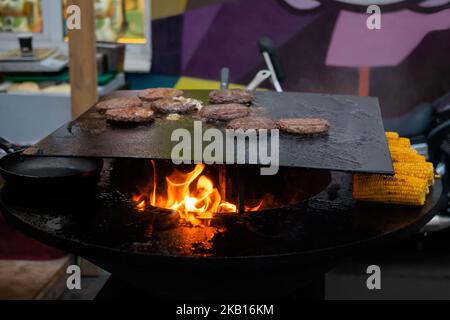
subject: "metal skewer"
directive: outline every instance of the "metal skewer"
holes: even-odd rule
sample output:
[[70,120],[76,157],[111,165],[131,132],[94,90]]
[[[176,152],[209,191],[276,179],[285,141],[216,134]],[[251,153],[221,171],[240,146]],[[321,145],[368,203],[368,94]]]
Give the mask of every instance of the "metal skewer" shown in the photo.
[[[226,201],[227,195],[227,180],[226,165],[224,162],[223,164],[219,166],[219,183],[220,193],[223,200]],[[222,68],[221,73],[220,85],[220,89],[223,90],[228,89],[229,85],[229,78],[230,72],[229,68]]]

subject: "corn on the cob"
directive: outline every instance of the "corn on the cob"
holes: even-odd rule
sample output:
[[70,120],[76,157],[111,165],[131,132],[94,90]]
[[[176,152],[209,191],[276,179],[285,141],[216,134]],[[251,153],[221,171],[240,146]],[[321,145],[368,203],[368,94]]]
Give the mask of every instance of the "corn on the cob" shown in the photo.
[[389,139],[397,139],[399,138],[399,134],[395,132],[386,132],[386,138]]
[[389,147],[407,148],[411,148],[411,143],[409,139],[405,138],[400,138],[396,139],[387,139]]
[[417,150],[412,148],[408,147],[401,146],[389,145],[389,149],[391,154],[394,153],[403,153],[418,154]]
[[370,175],[359,174],[354,177],[353,197],[358,200],[400,204],[415,205],[424,205],[428,191],[428,185],[425,179],[401,175],[390,176]]
[[426,180],[429,187],[434,184],[434,169],[433,164],[428,162],[418,163],[408,163],[396,162],[398,163],[393,163],[395,174],[414,177]]
[[401,152],[391,151],[391,157],[393,162],[399,162],[418,163],[422,163],[426,162],[426,160],[424,156],[418,154],[413,152],[414,151]]
[[403,138],[396,139],[388,139],[388,144],[391,155],[393,162],[425,162],[425,157],[419,155],[417,151],[411,147],[409,139]]
[[432,164],[427,162],[425,158],[417,153],[415,149],[411,148],[410,140],[406,138],[401,138],[396,132],[387,132],[386,136],[393,163],[395,174],[394,176],[373,175],[358,174],[354,176],[354,185],[353,194],[354,198],[358,200],[413,205],[425,205],[426,197],[429,191],[429,187],[434,183],[434,169]]

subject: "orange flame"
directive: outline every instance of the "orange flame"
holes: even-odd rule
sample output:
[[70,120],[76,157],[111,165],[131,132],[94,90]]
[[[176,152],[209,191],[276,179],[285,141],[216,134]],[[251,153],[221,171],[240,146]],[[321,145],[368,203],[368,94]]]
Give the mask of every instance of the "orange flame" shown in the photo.
[[[156,193],[158,188],[157,181],[156,166],[154,161],[152,161],[153,173],[153,182],[152,191],[148,194],[143,194],[132,197],[137,204],[136,207],[138,211],[145,211],[147,205],[173,210],[179,213],[181,217],[190,222],[197,222],[197,219],[212,219],[215,213],[237,213],[237,206],[223,200],[218,190],[214,185],[213,181],[204,175],[202,175],[205,169],[205,164],[198,164],[192,172],[184,173],[176,170],[169,176],[165,178],[166,184],[166,195]],[[263,200],[259,205],[253,208],[245,207],[246,211],[258,211],[263,204]]]

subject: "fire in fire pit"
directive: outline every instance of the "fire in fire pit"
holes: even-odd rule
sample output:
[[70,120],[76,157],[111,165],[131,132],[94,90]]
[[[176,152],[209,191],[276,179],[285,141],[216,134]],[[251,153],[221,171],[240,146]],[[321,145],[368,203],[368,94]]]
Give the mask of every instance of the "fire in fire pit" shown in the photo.
[[281,167],[277,176],[261,176],[258,166],[207,165],[203,164],[174,166],[170,161],[128,160],[115,161],[112,176],[112,182],[119,191],[129,197],[133,202],[137,211],[144,212],[151,211],[154,207],[175,212],[183,220],[194,225],[200,225],[209,224],[210,220],[226,215],[261,212],[271,209],[276,209],[297,204],[317,194],[327,186],[330,180],[330,176],[328,172],[298,168]]
[[[144,188],[139,194],[133,196],[133,201],[135,201],[138,210],[144,211],[148,205],[175,211],[184,219],[194,224],[199,219],[212,219],[214,214],[227,213],[238,213],[238,208],[236,204],[226,201],[225,196],[221,194],[212,179],[204,174],[205,168],[205,164],[199,164],[195,166],[194,170],[186,173],[176,169],[168,176],[166,176],[162,185],[158,185],[158,179],[156,165],[155,161],[151,161],[153,174],[152,183]],[[260,211],[265,199],[261,199],[255,207],[245,206],[245,211],[248,212]]]

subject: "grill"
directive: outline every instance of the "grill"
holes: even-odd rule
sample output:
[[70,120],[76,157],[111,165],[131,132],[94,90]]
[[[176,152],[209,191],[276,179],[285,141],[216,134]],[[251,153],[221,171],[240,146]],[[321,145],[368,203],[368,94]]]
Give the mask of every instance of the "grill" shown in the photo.
[[440,181],[435,185],[425,207],[416,208],[378,204],[354,203],[351,197],[351,176],[344,173],[332,173],[327,187],[317,195],[299,204],[283,208],[245,214],[216,215],[207,225],[194,228],[186,224],[170,211],[151,207],[145,212],[137,211],[133,203],[110,182],[114,172],[114,162],[107,162],[98,185],[82,192],[74,190],[28,191],[11,186],[4,187],[1,196],[1,208],[8,220],[30,235],[43,242],[84,257],[112,273],[115,278],[146,294],[157,293],[157,298],[165,297],[193,299],[288,298],[304,291],[312,279],[319,279],[341,259],[356,252],[366,245],[378,244],[416,232],[432,218],[442,206]]
[[[8,220],[36,239],[60,249],[80,255],[112,273],[112,279],[106,287],[103,296],[127,289],[127,296],[160,298],[203,299],[311,298],[323,295],[323,275],[342,259],[369,245],[379,244],[417,232],[445,205],[440,180],[433,186],[424,207],[415,207],[354,202],[351,196],[352,172],[393,173],[376,99],[288,93],[280,94],[257,93],[257,104],[264,107],[275,118],[312,115],[327,115],[333,129],[328,137],[315,137],[309,140],[287,135],[281,135],[280,170],[276,176],[261,177],[258,165],[206,165],[195,179],[200,181],[200,174],[221,191],[222,203],[228,210],[234,203],[239,210],[219,212],[207,217],[201,214],[184,216],[182,210],[161,206],[171,201],[156,199],[156,194],[170,198],[170,178],[175,166],[167,158],[169,128],[180,124],[157,120],[155,125],[130,128],[116,128],[109,126],[92,109],[76,121],[62,128],[37,145],[26,151],[28,155],[106,158],[98,183],[85,188],[67,187],[27,188],[23,186],[5,185],[1,188],[0,206]],[[184,176],[199,167],[186,165],[175,168]],[[191,97],[205,99],[206,91],[188,93]],[[188,117],[181,122],[187,129],[195,118]]]

